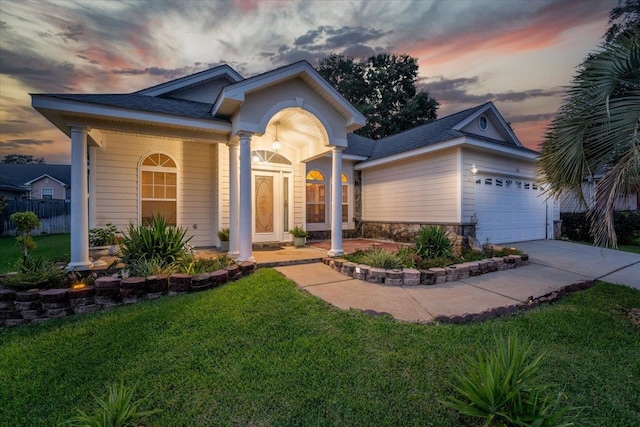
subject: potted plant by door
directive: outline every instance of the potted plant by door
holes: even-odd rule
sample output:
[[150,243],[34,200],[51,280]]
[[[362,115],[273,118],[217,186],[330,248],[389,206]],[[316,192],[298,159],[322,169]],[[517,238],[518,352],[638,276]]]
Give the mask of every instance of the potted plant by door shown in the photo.
[[220,247],[221,251],[226,252],[230,251],[229,250],[230,231],[229,228],[224,228],[220,230],[219,230],[217,234],[220,240]]
[[94,256],[98,258],[102,256],[113,256],[117,255],[118,250],[116,246],[119,242],[118,229],[110,222],[104,227],[93,228],[89,230],[89,246],[90,256]]
[[298,248],[300,247],[304,247],[306,243],[306,237],[308,236],[308,232],[304,230],[301,226],[296,225],[293,229],[289,230],[289,233],[293,236],[294,246]]

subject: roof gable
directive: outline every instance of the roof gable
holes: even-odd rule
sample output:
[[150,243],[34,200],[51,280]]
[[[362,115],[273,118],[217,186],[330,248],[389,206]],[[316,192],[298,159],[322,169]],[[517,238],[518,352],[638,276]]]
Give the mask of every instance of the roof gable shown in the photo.
[[228,65],[225,64],[220,66],[183,77],[167,82],[134,92],[136,94],[158,97],[165,96],[171,96],[172,93],[175,93],[201,85],[217,81],[235,82],[243,80],[243,77]]
[[227,118],[232,116],[243,104],[247,95],[287,81],[299,78],[316,92],[341,115],[348,121],[348,130],[353,131],[365,125],[367,119],[353,106],[306,61],[300,61],[229,85],[221,91],[212,108],[211,114],[217,117]]
[[[378,161],[384,162],[391,158],[400,158],[416,151],[427,149],[432,146],[436,149],[438,144],[457,141],[461,143],[468,142],[472,140],[482,144],[489,143],[489,147],[493,146],[497,149],[512,148],[526,156],[530,156],[536,152],[523,146],[492,103],[488,102],[484,104],[468,109],[420,126],[374,141],[370,140],[368,144],[350,137],[350,154],[368,156],[367,160],[363,163]],[[479,117],[485,115],[493,127],[494,132],[485,134],[475,127]],[[352,139],[356,143],[351,147]]]
[[67,185],[71,185],[71,165],[31,164],[10,164],[0,163],[0,184],[11,185],[17,187],[23,187],[27,186],[32,182],[45,176],[47,176],[63,184]]
[[[518,147],[523,147],[523,146],[511,129],[509,125],[504,119],[492,102],[488,102],[477,109],[454,127],[453,130],[462,132],[468,135],[474,135],[495,140]],[[484,129],[480,127],[480,119],[484,116],[486,119]]]

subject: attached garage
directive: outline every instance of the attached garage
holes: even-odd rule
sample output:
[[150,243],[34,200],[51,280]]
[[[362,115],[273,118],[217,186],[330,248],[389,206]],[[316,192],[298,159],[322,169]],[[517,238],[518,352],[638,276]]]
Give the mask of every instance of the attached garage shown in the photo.
[[547,238],[547,205],[546,198],[542,193],[542,189],[531,180],[506,176],[490,175],[482,176],[478,175],[475,180],[476,214],[476,237],[480,243],[484,243],[487,239],[493,244],[541,239]]

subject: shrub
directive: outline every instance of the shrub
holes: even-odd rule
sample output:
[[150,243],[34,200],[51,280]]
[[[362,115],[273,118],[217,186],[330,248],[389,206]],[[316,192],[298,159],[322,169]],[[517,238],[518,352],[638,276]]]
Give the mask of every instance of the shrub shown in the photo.
[[40,221],[34,212],[28,211],[24,212],[17,212],[11,215],[10,219],[16,226],[16,228],[21,235],[15,238],[17,242],[23,249],[23,258],[25,261],[29,254],[29,252],[35,249],[37,245],[29,233],[40,226]]
[[391,269],[402,268],[402,264],[400,258],[396,254],[386,251],[381,248],[375,247],[366,251],[365,251],[361,259],[361,263],[374,267],[379,268]]
[[177,272],[193,275],[201,273],[217,271],[233,263],[233,260],[225,256],[221,256],[216,258],[202,259],[196,259],[191,255],[183,257],[175,263],[175,265]]
[[217,232],[217,235],[220,241],[229,241],[230,239],[230,229],[228,228],[223,228]]
[[125,427],[142,425],[142,423],[146,417],[162,411],[158,409],[145,411],[141,411],[140,408],[145,401],[149,399],[150,395],[134,401],[133,398],[137,388],[137,384],[130,388],[121,383],[108,386],[108,394],[106,399],[101,399],[92,393],[98,407],[91,413],[86,413],[79,409],[77,410],[78,414],[70,420],[62,424],[66,424],[79,427]]
[[441,268],[449,266],[456,263],[456,259],[452,257],[437,257],[435,258],[429,258],[421,259],[417,264],[417,268],[422,269],[427,269],[436,267]]
[[[587,213],[582,212],[576,213],[561,213],[560,217],[562,221],[562,225],[561,230],[562,236],[574,241],[593,242],[593,236],[590,231],[590,221]],[[619,244],[632,244],[636,239],[640,237],[640,211],[618,211],[614,213],[614,227]]]
[[299,237],[299,238],[308,236],[308,232],[304,230],[301,226],[296,225],[293,229],[289,230],[289,233],[294,237]]
[[562,236],[574,241],[593,241],[593,237],[590,231],[590,223],[585,212],[577,212],[575,213],[561,213],[560,217],[562,221],[561,230],[561,234]]
[[448,233],[446,229],[442,227],[432,226],[425,226],[420,228],[415,237],[415,242],[416,254],[424,258],[431,258],[448,257],[452,255],[452,244],[448,237]]
[[187,253],[186,245],[192,237],[186,238],[186,230],[180,227],[169,226],[164,218],[158,215],[153,217],[152,221],[147,225],[137,225],[130,223],[121,243],[122,261],[128,264],[141,259],[149,260],[156,259],[163,261],[166,265],[178,260]]
[[20,260],[16,263],[16,267],[17,273],[4,276],[0,278],[0,285],[9,288],[17,290],[26,290],[34,288],[45,289],[49,289],[62,286],[63,281],[64,271],[54,265],[54,263],[43,258],[32,258],[28,257]]
[[563,397],[560,393],[554,398],[546,393],[548,386],[539,385],[539,378],[543,354],[530,361],[532,344],[519,340],[518,335],[510,335],[506,338],[495,336],[495,344],[492,348],[478,351],[476,358],[468,356],[465,358],[466,368],[464,372],[454,374],[457,382],[454,388],[460,397],[451,397],[441,403],[466,415],[483,418],[486,426],[555,426],[572,424],[562,424],[572,408],[560,406]]
[[615,213],[614,218],[614,226],[616,234],[618,240],[618,244],[625,244],[623,245],[633,244],[640,236],[640,211],[620,211]]
[[93,228],[89,230],[89,246],[95,247],[102,246],[114,245],[118,243],[117,235],[118,231],[116,227],[111,223],[107,223],[105,228]]
[[168,263],[161,259],[157,258],[145,259],[147,258],[142,258],[138,259],[133,259],[127,263],[127,274],[131,277],[146,277],[164,274],[170,274],[178,272],[178,266],[176,262]]

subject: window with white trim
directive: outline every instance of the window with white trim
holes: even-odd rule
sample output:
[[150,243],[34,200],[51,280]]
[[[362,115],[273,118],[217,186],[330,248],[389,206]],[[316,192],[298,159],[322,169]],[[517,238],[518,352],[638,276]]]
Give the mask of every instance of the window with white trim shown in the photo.
[[53,188],[41,188],[41,198],[44,199],[49,200],[53,199]]
[[143,224],[150,222],[154,216],[159,215],[163,217],[169,225],[177,226],[177,169],[176,164],[173,159],[166,155],[161,153],[155,153],[148,156],[141,162],[140,169],[140,219]]
[[306,223],[325,223],[326,221],[325,211],[326,201],[326,184],[324,175],[319,170],[311,170],[306,177]]
[[349,188],[348,179],[346,174],[342,173],[341,177],[342,185],[342,222],[345,223],[349,222]]

